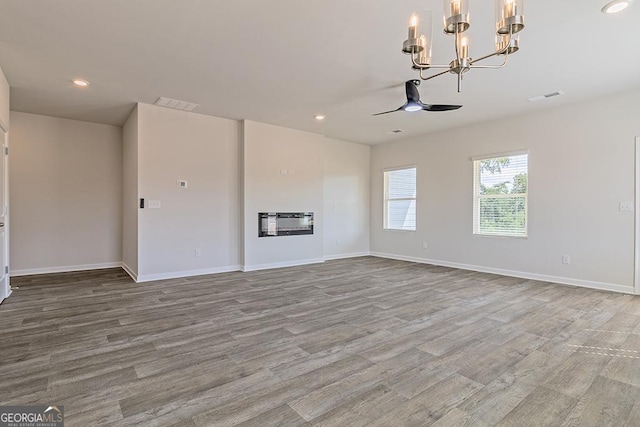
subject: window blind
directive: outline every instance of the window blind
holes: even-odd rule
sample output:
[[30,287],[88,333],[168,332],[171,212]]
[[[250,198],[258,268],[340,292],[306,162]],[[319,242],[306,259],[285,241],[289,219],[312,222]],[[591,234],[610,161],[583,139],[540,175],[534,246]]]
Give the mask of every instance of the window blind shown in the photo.
[[507,154],[496,157],[483,158],[474,160],[474,234],[502,236],[527,237],[528,183],[528,154],[517,153],[511,155]]
[[391,230],[416,231],[416,167],[410,167],[407,168],[384,171],[384,228]]

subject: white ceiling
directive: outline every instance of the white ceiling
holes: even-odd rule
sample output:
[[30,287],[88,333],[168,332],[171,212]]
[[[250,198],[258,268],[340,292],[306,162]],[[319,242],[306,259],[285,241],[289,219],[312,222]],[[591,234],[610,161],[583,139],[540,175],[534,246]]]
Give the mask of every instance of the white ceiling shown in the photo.
[[[464,104],[461,110],[443,113],[396,113],[372,118],[371,114],[396,108],[405,101],[403,82],[416,76],[401,48],[410,14],[416,9],[434,10],[434,62],[447,63],[453,58],[453,39],[440,31],[442,0],[305,0],[104,0],[0,0],[0,63],[11,85],[11,106],[14,110],[121,126],[136,102],[153,103],[162,96],[201,104],[195,112],[221,117],[252,120],[324,134],[330,137],[369,144],[379,143],[515,114],[519,114],[640,87],[640,3],[619,14],[609,16],[599,12],[606,0],[529,0],[526,5],[526,28],[521,35],[521,51],[510,57],[507,67],[499,70],[473,70],[465,77],[463,93],[458,94],[453,74],[422,83],[420,90],[423,102]],[[493,0],[471,0],[470,54],[474,58],[493,50]],[[551,92],[562,89],[567,95],[536,103],[527,103],[526,98]],[[92,82],[88,89],[76,89],[70,81],[78,76]],[[313,119],[317,113],[327,114],[324,123]],[[388,134],[393,129],[404,129],[401,135]]]

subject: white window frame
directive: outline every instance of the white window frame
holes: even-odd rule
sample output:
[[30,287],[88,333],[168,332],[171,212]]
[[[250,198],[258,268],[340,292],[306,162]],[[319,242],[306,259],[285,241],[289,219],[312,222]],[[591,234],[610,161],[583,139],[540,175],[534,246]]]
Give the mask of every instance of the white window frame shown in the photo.
[[[473,235],[492,237],[519,238],[525,239],[528,238],[528,221],[529,209],[528,205],[529,183],[529,172],[530,166],[528,150],[519,150],[472,157],[473,171]],[[481,174],[480,161],[497,158],[510,157],[520,155],[527,155],[527,192],[523,194],[483,195],[479,194]],[[513,196],[524,197],[525,201],[525,217],[524,234],[520,234],[500,232],[489,233],[480,231],[480,200],[491,198],[508,198]]]
[[[417,194],[418,176],[417,165],[408,165],[383,169],[383,230],[387,231],[416,232],[417,228]],[[389,199],[388,194],[388,177],[387,173],[407,169],[416,169],[416,180],[415,184],[416,190],[416,197],[410,198],[397,198]],[[416,221],[415,227],[412,229],[390,228],[388,226],[388,213],[389,201],[407,201],[411,200],[415,201]]]

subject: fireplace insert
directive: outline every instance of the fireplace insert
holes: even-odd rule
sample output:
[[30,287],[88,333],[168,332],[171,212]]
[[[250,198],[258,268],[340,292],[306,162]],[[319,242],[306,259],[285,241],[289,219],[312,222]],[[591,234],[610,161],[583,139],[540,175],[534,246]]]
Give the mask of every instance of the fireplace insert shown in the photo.
[[259,237],[269,237],[295,235],[302,235],[313,234],[313,212],[261,212],[259,215]]

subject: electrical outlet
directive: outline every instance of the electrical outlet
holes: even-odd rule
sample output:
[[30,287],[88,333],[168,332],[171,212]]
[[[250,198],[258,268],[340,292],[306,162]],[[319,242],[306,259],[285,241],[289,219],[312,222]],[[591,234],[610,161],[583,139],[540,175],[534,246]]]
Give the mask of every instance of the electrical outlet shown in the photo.
[[195,251],[195,255],[196,257],[200,257],[201,255],[201,250],[200,248],[196,248]]
[[422,247],[423,249],[427,249],[428,247],[428,246],[427,242],[422,242]]
[[566,265],[570,264],[571,261],[570,256],[571,255],[562,255],[562,263]]

